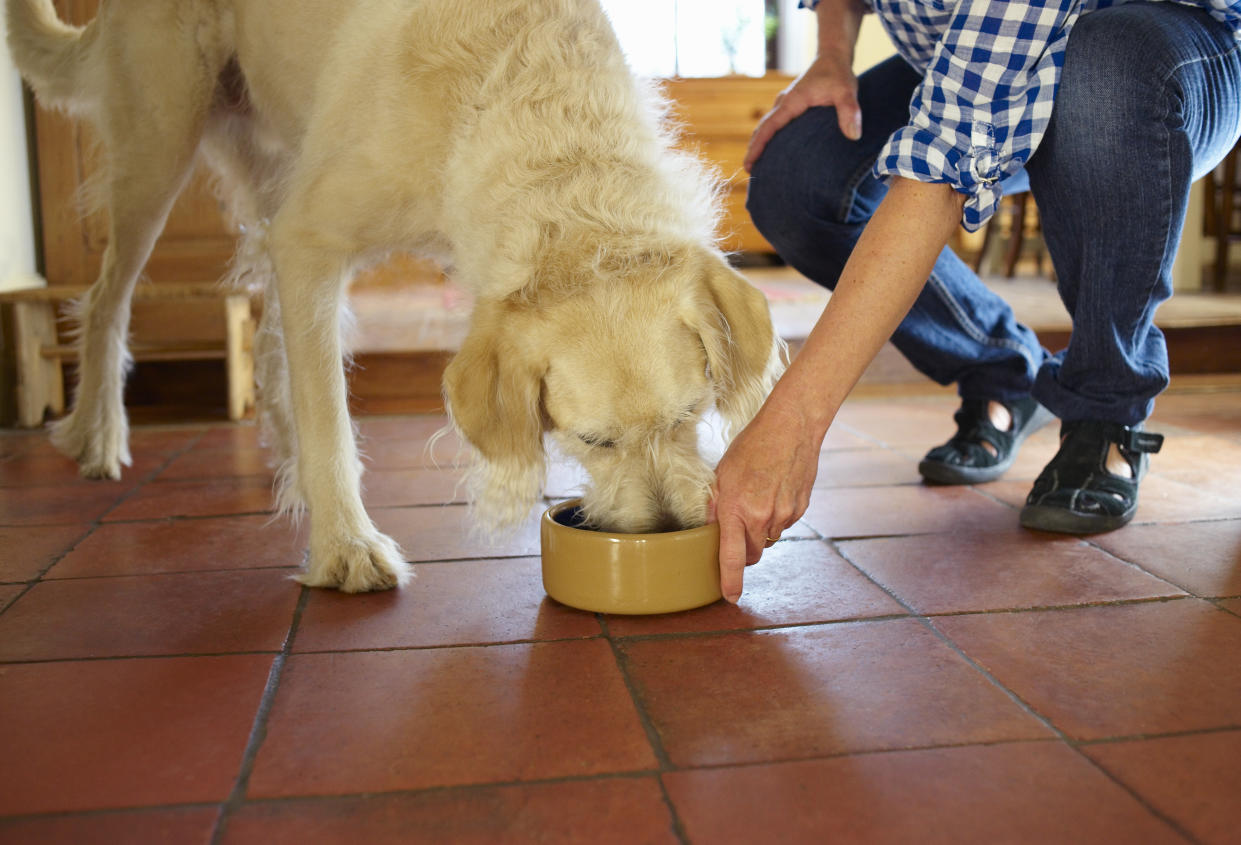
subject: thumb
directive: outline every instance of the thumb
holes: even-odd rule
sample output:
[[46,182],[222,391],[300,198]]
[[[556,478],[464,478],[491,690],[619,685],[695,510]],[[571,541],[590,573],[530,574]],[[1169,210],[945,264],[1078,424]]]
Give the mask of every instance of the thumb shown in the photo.
[[862,136],[862,112],[855,98],[839,102],[836,107],[839,126],[843,134],[851,140],[856,141],[860,140]]

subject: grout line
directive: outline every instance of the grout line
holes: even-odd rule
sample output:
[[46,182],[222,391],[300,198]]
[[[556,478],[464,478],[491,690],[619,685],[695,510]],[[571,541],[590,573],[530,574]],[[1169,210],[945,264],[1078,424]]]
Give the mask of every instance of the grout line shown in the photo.
[[668,811],[671,821],[671,831],[680,843],[687,845],[690,841],[676,807],[669,794],[662,775],[675,769],[669,757],[657,728],[643,704],[635,682],[629,670],[628,657],[618,641],[612,637],[605,614],[595,614],[598,622],[611,650],[617,667],[639,721],[645,733],[658,765],[658,773],[657,780],[661,798]]
[[[0,608],[1,616],[33,589],[35,585],[42,582],[49,571],[58,564],[104,524],[104,517],[116,509],[119,505],[166,468],[172,461],[192,448],[206,435],[208,429],[204,429],[195,437],[190,439],[187,444],[179,450],[170,453],[162,463],[154,467],[128,490],[121,493],[113,501],[110,507],[102,512],[92,521],[83,523],[64,523],[68,525],[85,525],[84,533],[75,540],[61,553],[54,556],[53,560],[39,571],[35,577],[24,582],[25,588]],[[35,525],[24,525],[22,526],[0,526],[1,527],[39,527]]]
[[228,797],[221,805],[211,840],[211,845],[220,843],[234,812],[243,804],[258,752],[266,737],[269,718],[274,705],[274,700],[288,659],[299,628],[301,619],[310,595],[310,588],[303,586],[290,623],[289,631],[281,650],[274,659],[254,719],[251,732],[244,750],[237,778]]
[[[1080,758],[1128,794],[1150,813],[1190,841],[1198,841],[1177,822],[1157,808],[1144,796],[1118,779],[1088,756],[1075,741],[1056,725],[1050,717],[1044,715],[969,654],[935,626],[929,617],[918,614],[896,594],[874,579],[837,547],[837,552],[864,577],[869,580],[912,614],[914,618],[942,643],[961,658],[987,681],[1011,700],[1022,710],[1037,720]],[[1167,600],[1183,600],[1185,596]]]

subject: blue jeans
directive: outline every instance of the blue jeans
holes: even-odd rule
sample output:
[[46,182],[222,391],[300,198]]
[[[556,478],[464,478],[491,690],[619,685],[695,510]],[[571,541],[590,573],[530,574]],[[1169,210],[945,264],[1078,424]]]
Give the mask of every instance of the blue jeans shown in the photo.
[[[1082,15],[1071,34],[1049,131],[1023,171],[1004,184],[1007,192],[1030,189],[1038,205],[1045,241],[1059,280],[1059,293],[1074,323],[1069,347],[1053,355],[1042,349],[1033,331],[1017,322],[1009,306],[948,248],[943,251],[917,300],[892,337],[893,344],[923,373],[940,384],[956,383],[962,398],[1010,401],[1032,395],[1064,421],[1091,419],[1134,425],[1147,418],[1170,377],[1165,339],[1153,322],[1155,309],[1172,294],[1170,272],[1181,234],[1191,183],[1214,168],[1241,135],[1241,45],[1227,28],[1201,11],[1171,3],[1132,3]],[[921,77],[897,56],[876,66],[858,78],[864,133],[858,143],[840,134],[834,108],[812,108],[775,135],[753,168],[747,205],[754,223],[785,261],[816,282],[832,288],[863,228],[887,190],[870,170],[889,135],[908,121],[908,102]]]

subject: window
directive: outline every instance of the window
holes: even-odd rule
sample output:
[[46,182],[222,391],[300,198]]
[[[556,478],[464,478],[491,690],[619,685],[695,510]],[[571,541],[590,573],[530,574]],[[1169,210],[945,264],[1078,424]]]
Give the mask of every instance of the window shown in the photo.
[[768,42],[774,43],[774,10],[775,4],[764,0],[603,0],[602,5],[609,16],[634,71],[640,75],[664,77],[705,77],[738,74],[762,76],[769,66]]

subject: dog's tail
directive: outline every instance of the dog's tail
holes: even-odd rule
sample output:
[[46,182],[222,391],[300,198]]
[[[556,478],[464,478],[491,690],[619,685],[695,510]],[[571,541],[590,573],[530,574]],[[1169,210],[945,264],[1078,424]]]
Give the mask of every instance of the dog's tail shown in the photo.
[[95,26],[78,27],[69,25],[60,20],[50,0],[6,0],[8,46],[16,66],[44,105],[74,111],[88,105],[89,86],[83,83],[90,76],[88,70],[90,46],[94,39]]

